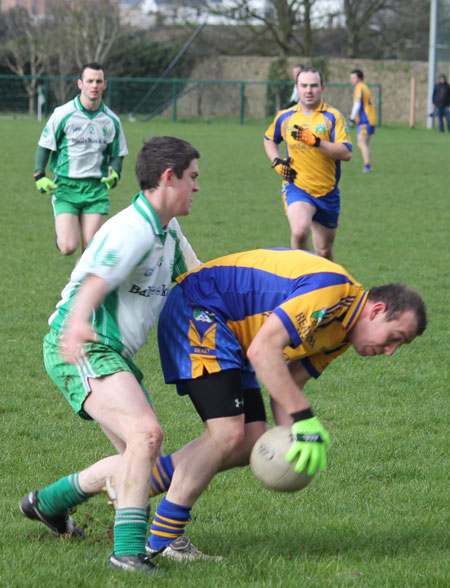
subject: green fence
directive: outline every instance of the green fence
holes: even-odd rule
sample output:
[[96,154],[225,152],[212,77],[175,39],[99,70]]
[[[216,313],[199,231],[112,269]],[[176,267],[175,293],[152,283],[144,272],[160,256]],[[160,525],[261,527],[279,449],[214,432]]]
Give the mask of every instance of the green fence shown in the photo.
[[[132,120],[148,120],[155,116],[169,117],[174,121],[195,118],[211,120],[219,118],[234,119],[242,124],[249,119],[259,119],[272,116],[287,104],[292,90],[292,82],[264,82],[209,80],[146,78],[109,78],[105,98],[108,105],[118,114],[128,114]],[[55,108],[78,93],[77,77],[57,76],[44,76],[38,78],[31,76],[0,75],[0,112],[4,115],[16,116],[23,115],[35,116],[38,111],[38,94],[42,95],[41,110],[43,118],[47,117]],[[351,112],[353,88],[350,84],[340,84],[328,83],[325,92],[325,101],[347,115]],[[381,125],[382,97],[382,89],[380,84],[370,84],[378,114],[378,125]]]

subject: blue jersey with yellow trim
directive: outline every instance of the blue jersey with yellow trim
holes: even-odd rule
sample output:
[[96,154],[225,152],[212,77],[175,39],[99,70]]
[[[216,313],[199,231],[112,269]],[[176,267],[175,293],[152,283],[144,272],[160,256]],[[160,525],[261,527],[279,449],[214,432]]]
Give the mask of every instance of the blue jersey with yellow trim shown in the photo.
[[338,184],[340,177],[340,161],[330,157],[317,148],[309,146],[292,138],[291,133],[296,125],[306,128],[320,138],[332,142],[345,144],[352,152],[352,143],[345,120],[339,111],[321,101],[316,111],[308,115],[302,112],[300,103],[289,109],[279,111],[274,120],[265,133],[265,138],[278,144],[285,140],[286,144],[286,155],[291,158],[291,167],[298,173],[293,183],[313,197],[320,197],[338,189]]
[[220,318],[234,334],[245,353],[264,322],[273,312],[279,317],[289,334],[292,344],[284,349],[286,360],[301,359],[311,375],[317,377],[333,359],[343,353],[350,345],[347,336],[363,308],[367,295],[362,286],[341,266],[314,254],[300,250],[270,249],[261,249],[224,256],[206,263],[198,268],[180,276],[177,280],[187,298],[196,306],[203,308]]
[[354,88],[354,101],[360,104],[359,110],[354,119],[357,125],[367,124],[366,125],[376,126],[377,121],[375,107],[372,100],[370,91],[367,85],[363,82],[358,82]]

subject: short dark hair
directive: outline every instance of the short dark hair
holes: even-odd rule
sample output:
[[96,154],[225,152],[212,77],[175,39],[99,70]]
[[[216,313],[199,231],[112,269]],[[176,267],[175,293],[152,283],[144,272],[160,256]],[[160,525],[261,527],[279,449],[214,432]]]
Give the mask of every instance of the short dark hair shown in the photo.
[[351,71],[351,74],[356,74],[358,78],[362,80],[364,79],[364,75],[361,69],[355,69]]
[[166,136],[155,136],[143,142],[143,146],[138,155],[135,170],[136,176],[141,190],[152,189],[156,188],[159,184],[162,173],[169,168],[173,170],[177,178],[181,178],[184,172],[189,166],[193,159],[199,159],[200,155],[196,148],[192,146],[189,142],[174,137]]
[[292,69],[294,70],[297,69],[300,71],[298,73],[297,71],[295,82],[297,82],[298,76],[304,69],[305,67],[305,65],[301,63],[296,63],[293,67]]
[[79,79],[82,80],[83,78],[84,71],[87,69],[91,69],[99,71],[103,71],[104,74],[106,78],[106,75],[103,66],[96,62],[93,62],[83,65],[80,71]]
[[369,290],[368,299],[373,302],[384,302],[386,305],[386,317],[388,321],[394,320],[406,311],[411,310],[415,313],[417,322],[416,335],[422,335],[426,328],[427,324],[426,308],[424,302],[418,292],[400,283],[390,283],[390,284],[374,287]]
[[319,74],[321,85],[323,85],[323,76],[321,71],[316,68],[312,66],[305,66],[302,70],[298,75],[297,79],[297,81],[300,74],[311,72],[309,73],[315,73]]

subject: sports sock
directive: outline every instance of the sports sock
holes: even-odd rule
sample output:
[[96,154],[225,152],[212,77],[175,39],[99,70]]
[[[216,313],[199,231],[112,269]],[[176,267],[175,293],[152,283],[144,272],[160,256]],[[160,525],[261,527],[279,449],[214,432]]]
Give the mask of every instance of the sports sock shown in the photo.
[[146,508],[134,507],[117,509],[115,518],[114,529],[114,554],[117,556],[145,554],[145,543],[147,531],[147,524],[148,522]]
[[158,457],[154,465],[152,473],[151,484],[149,495],[150,497],[154,497],[167,491],[170,485],[174,470],[172,463],[171,454]]
[[159,550],[168,545],[184,533],[185,527],[191,517],[190,512],[192,507],[187,507],[182,505],[178,505],[169,501],[164,497],[158,507],[154,516],[150,529],[149,545],[153,549]]
[[39,509],[45,513],[52,516],[63,516],[71,509],[89,499],[90,495],[85,493],[80,487],[78,482],[79,472],[62,478],[58,481],[43,489],[38,491],[37,500]]

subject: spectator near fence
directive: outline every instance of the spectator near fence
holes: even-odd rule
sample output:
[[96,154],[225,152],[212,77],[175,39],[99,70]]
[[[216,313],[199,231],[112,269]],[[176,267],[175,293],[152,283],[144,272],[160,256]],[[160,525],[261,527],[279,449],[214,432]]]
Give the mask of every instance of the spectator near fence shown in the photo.
[[438,118],[439,131],[443,134],[445,130],[444,121],[444,117],[447,124],[447,129],[450,133],[450,87],[444,74],[440,74],[439,78],[439,82],[435,85],[432,99],[435,111],[434,112]]

